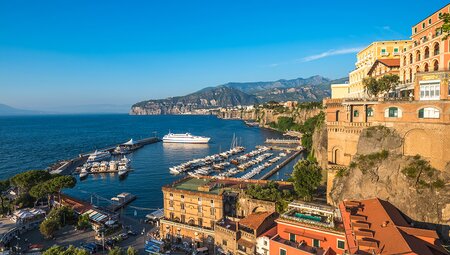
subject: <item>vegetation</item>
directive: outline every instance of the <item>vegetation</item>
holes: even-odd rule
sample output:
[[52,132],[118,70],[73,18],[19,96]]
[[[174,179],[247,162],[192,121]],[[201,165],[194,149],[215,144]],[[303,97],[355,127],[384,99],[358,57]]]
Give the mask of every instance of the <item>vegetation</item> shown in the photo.
[[127,251],[127,255],[136,255],[138,254],[137,250],[133,247],[129,246],[131,247],[128,247]]
[[82,230],[90,229],[92,227],[90,222],[89,220],[89,216],[87,215],[82,215],[80,216],[79,216],[77,224],[77,229]]
[[389,155],[389,151],[385,150],[382,150],[382,151],[369,154],[365,155],[358,155],[356,158],[355,164],[351,165],[354,167],[358,166],[361,171],[365,174],[368,171],[379,165],[383,160],[387,159]]
[[87,251],[83,249],[73,247],[75,246],[70,246],[67,248],[66,248],[59,246],[55,246],[57,245],[53,246],[44,252],[43,255],[87,255],[89,254],[88,251]]
[[290,117],[281,116],[279,117],[278,118],[277,123],[271,122],[273,123],[269,123],[269,126],[283,132],[286,131],[290,130],[297,131],[300,129],[300,125],[298,124],[294,121],[294,118]]
[[350,175],[349,174],[349,169],[347,168],[340,168],[336,173],[336,177],[340,177],[338,178],[342,177]]
[[303,102],[298,104],[297,107],[299,109],[323,109],[323,105],[321,101],[316,101],[318,102]]
[[450,14],[448,13],[444,13],[440,15],[440,19],[443,20],[443,24],[441,28],[444,35],[443,40],[447,40],[450,34]]
[[302,145],[306,150],[311,151],[313,141],[312,137],[314,132],[316,128],[320,128],[321,126],[324,122],[325,118],[325,114],[324,112],[320,112],[319,114],[313,117],[308,119],[300,126],[299,130],[302,134]]
[[388,74],[378,79],[371,77],[364,78],[363,81],[364,86],[369,95],[377,96],[381,93],[385,92],[386,93],[390,91],[391,89],[395,89],[396,87],[399,83],[399,75],[394,75]]
[[52,178],[51,174],[47,171],[43,170],[31,170],[21,173],[20,173],[11,178],[11,184],[13,185],[19,189],[19,194],[28,192],[32,187],[38,184],[46,181]]
[[42,235],[46,238],[52,238],[56,232],[58,230],[62,227],[68,224],[72,225],[73,224],[75,223],[75,215],[72,209],[62,206],[64,207],[54,208],[52,209],[46,218],[41,224],[40,227],[40,231]]
[[405,176],[414,181],[414,185],[418,188],[431,188],[440,189],[444,187],[445,183],[442,179],[438,178],[439,171],[431,166],[429,162],[423,159],[418,155],[413,157],[411,162],[407,166],[402,169],[402,172]]
[[292,177],[295,190],[298,196],[303,198],[306,202],[312,200],[313,193],[316,191],[320,184],[322,177],[321,169],[316,162],[314,162],[307,160],[299,160],[296,164],[292,173]]
[[37,199],[47,197],[52,194],[56,193],[60,194],[62,189],[67,188],[72,188],[74,187],[76,183],[76,179],[72,176],[57,176],[53,178],[38,184],[34,186],[30,189],[30,195]]
[[0,192],[1,208],[1,212],[4,213],[6,212],[5,204],[5,199],[3,194],[10,188],[10,183],[9,179],[7,180],[0,180]]
[[271,181],[266,185],[251,184],[246,190],[246,194],[252,198],[262,200],[268,201],[275,202],[277,212],[281,213],[285,211],[289,202],[295,199],[295,195],[289,189],[281,190],[279,188],[279,184],[275,182]]

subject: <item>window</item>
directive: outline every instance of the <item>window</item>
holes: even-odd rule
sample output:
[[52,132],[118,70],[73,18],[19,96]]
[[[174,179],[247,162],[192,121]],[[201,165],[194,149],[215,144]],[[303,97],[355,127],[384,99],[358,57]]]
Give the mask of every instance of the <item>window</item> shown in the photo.
[[184,195],[181,195],[181,199],[184,199]]
[[381,49],[381,55],[387,55],[387,52],[385,48]]
[[198,201],[199,204],[200,202],[201,204],[202,200],[199,196]]
[[291,242],[295,242],[296,240],[296,235],[292,233],[289,233],[289,239]]
[[198,213],[201,213],[202,211],[202,206],[200,205],[198,205]]
[[425,81],[420,83],[420,100],[439,100],[440,98],[440,81],[438,80],[434,80],[436,81]]
[[267,246],[268,244],[267,240],[264,240],[264,246]]
[[432,19],[430,18],[428,21],[429,25],[430,24],[432,23]]
[[438,118],[440,117],[440,113],[438,109],[437,108],[429,107],[425,107],[427,108],[423,108],[418,111],[418,118]]
[[222,245],[227,246],[227,242],[228,241],[224,240],[222,241]]
[[173,200],[169,200],[169,207],[173,207],[174,205],[174,201]]
[[391,107],[387,110],[389,111],[388,117],[398,117],[398,108],[396,107]]
[[354,118],[355,117],[359,117],[359,111],[357,110],[356,109],[353,113]]
[[173,194],[171,193],[169,195],[171,200],[172,198],[173,200]]
[[414,33],[417,33],[417,27],[414,28]]
[[345,241],[341,240],[337,240],[337,248],[341,249],[345,249]]
[[202,218],[198,218],[198,226],[202,227],[203,224],[201,223],[203,223]]
[[184,223],[185,223],[185,215],[181,215],[181,222]]
[[287,255],[287,253],[285,249],[280,248],[280,250],[279,254],[282,255]]
[[394,48],[394,55],[398,55],[399,53],[399,49],[398,48]]
[[215,215],[215,208],[210,208],[210,215],[213,216]]
[[181,206],[181,210],[184,210],[185,208],[185,207],[184,203],[181,203],[180,206]]
[[425,28],[425,23],[426,22],[422,23],[422,28]]
[[320,247],[320,240],[314,239],[313,238],[313,243],[312,241],[313,247],[321,248]]
[[170,214],[170,219],[173,220],[174,218],[174,213],[172,211]]
[[368,109],[367,107],[367,117],[373,117],[374,116],[374,112],[373,108],[369,107]]

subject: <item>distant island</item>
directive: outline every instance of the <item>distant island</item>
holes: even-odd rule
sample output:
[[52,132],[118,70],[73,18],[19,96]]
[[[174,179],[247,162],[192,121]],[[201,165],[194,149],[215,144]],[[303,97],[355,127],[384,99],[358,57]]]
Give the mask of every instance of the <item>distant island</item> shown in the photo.
[[37,111],[27,110],[15,108],[5,104],[0,104],[0,116],[6,116],[25,115],[30,115],[43,114],[43,112]]
[[149,115],[172,114],[182,114],[197,113],[201,110],[210,109],[214,109],[222,107],[233,107],[241,105],[251,105],[273,101],[295,101],[302,102],[319,101],[331,95],[330,85],[334,83],[344,83],[348,81],[348,78],[344,78],[333,80],[318,75],[307,78],[300,78],[288,80],[281,79],[276,81],[256,82],[232,82],[213,87],[208,87],[185,96],[180,96],[163,99],[142,101],[131,106],[130,115]]

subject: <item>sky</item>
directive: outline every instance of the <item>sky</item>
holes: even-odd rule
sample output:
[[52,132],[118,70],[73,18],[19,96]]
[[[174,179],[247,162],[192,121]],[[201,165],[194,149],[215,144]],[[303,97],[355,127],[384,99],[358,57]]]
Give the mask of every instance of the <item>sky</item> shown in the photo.
[[100,105],[121,105],[128,106],[138,101],[184,95],[205,87],[223,84],[228,82],[265,81],[322,75],[332,79],[345,77],[353,69],[357,51],[377,40],[408,39],[411,34],[411,27],[447,3],[439,0],[395,1],[334,1],[230,0],[186,1],[164,0],[159,1],[107,0],[4,1],[0,0],[0,102],[19,108],[40,110],[57,109],[63,110]]

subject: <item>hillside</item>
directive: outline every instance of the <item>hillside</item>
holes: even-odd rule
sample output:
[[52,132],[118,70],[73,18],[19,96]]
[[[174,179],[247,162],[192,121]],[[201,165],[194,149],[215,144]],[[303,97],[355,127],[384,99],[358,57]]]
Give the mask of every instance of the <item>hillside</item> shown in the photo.
[[302,102],[315,101],[319,101],[326,97],[330,97],[330,84],[346,82],[346,78],[335,80],[331,80],[317,75],[305,79],[301,78],[294,79],[263,82],[236,82],[228,83],[214,87],[209,87],[185,96],[172,97],[164,99],[142,101],[133,105],[129,114],[141,115],[170,114],[176,114],[191,113],[201,109],[212,109],[220,107],[231,107],[239,105],[250,105],[272,101],[298,101]]
[[0,116],[7,116],[22,115],[26,115],[41,114],[41,112],[28,110],[18,109],[4,104],[0,104]]

